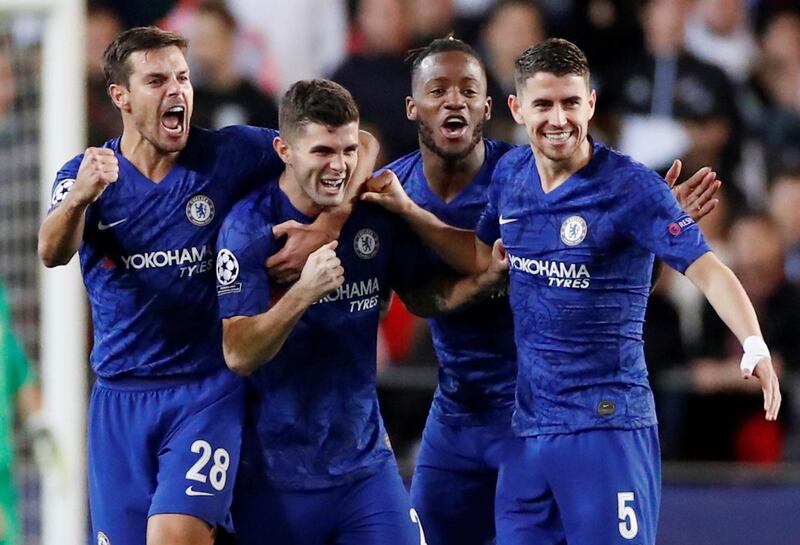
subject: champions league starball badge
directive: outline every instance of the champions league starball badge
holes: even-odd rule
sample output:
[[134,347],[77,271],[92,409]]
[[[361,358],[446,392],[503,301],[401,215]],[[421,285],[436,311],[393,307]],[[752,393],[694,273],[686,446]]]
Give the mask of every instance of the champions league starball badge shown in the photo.
[[68,178],[63,180],[58,183],[53,191],[51,201],[51,206],[54,207],[61,203],[65,199],[71,188],[75,184],[76,180],[72,178]]

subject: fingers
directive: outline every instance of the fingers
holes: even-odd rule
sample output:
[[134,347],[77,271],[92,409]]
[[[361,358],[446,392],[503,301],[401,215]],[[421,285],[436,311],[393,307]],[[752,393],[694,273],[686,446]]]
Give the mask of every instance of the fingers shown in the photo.
[[386,192],[390,187],[396,177],[394,173],[388,170],[385,170],[378,175],[371,178],[367,181],[367,189],[369,192],[382,193]]
[[665,180],[671,189],[676,183],[680,175],[682,164],[679,159],[675,159],[667,172],[665,176]]
[[761,361],[752,373],[760,379],[764,400],[763,406],[765,413],[765,419],[772,421],[777,419],[782,400],[778,378],[772,367],[770,362],[765,362]]
[[289,220],[273,226],[272,229],[273,236],[275,239],[279,239],[285,236],[288,236],[292,231],[297,229],[300,225],[298,221],[293,220]]
[[764,408],[766,415],[766,419],[773,421],[777,419],[782,399],[777,378],[774,374],[769,379],[765,380],[762,389],[764,397]]
[[689,178],[681,185],[686,186],[689,190],[693,190],[700,184],[707,179],[708,176],[711,175],[711,180],[715,179],[716,173],[712,173],[712,169],[709,167],[703,167],[699,169]]

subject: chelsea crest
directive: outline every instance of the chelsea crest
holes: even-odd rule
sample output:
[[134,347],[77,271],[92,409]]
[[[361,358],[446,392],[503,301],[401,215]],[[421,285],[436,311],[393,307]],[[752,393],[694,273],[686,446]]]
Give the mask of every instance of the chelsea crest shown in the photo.
[[365,228],[358,231],[355,236],[353,244],[356,255],[363,259],[371,259],[376,255],[380,245],[378,234],[374,230]]
[[560,234],[561,241],[568,246],[575,246],[581,243],[586,237],[588,230],[586,221],[580,216],[569,216],[561,225]]

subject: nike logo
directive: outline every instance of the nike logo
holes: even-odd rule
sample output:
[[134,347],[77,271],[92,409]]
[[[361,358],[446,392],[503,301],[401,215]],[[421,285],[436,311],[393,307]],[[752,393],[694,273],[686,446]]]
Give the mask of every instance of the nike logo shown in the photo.
[[213,496],[214,494],[208,492],[198,491],[194,490],[192,486],[190,486],[186,488],[185,492],[187,496]]
[[511,223],[518,221],[519,218],[503,218],[501,215],[499,219],[499,225],[503,225]]
[[98,230],[103,231],[112,228],[125,222],[129,218],[123,218],[123,219],[107,224],[102,223],[102,220],[97,223]]

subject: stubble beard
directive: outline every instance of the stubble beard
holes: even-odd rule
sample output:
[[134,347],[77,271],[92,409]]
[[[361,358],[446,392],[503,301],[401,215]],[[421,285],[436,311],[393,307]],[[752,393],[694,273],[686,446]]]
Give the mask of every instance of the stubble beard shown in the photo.
[[423,146],[429,149],[436,155],[448,163],[456,162],[464,159],[470,155],[483,138],[485,120],[481,119],[476,125],[473,130],[472,138],[466,147],[459,151],[448,151],[438,146],[435,141],[433,134],[434,130],[421,120],[417,120],[417,128],[419,137]]

